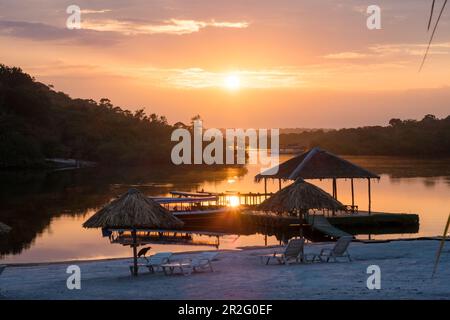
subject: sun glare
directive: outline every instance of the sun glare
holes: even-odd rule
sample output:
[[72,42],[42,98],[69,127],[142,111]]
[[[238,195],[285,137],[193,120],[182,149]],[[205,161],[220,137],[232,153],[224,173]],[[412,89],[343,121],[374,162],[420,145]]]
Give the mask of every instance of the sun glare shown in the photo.
[[238,207],[240,204],[240,200],[238,196],[230,196],[228,200],[229,200],[229,206],[232,207]]
[[239,76],[235,75],[232,74],[225,77],[224,82],[225,87],[229,90],[238,90],[240,87],[240,80]]

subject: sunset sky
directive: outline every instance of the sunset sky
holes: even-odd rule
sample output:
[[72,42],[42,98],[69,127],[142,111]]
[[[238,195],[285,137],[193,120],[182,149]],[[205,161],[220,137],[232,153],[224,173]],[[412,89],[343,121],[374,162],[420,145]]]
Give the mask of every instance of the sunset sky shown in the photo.
[[[107,96],[113,103],[132,110],[144,107],[148,113],[154,112],[167,117],[170,123],[181,121],[188,122],[193,115],[200,114],[208,127],[251,127],[255,128],[288,127],[322,127],[333,128],[385,124],[391,118],[422,118],[424,114],[432,113],[440,117],[450,115],[450,8],[443,17],[428,59],[422,72],[417,72],[430,34],[426,30],[431,1],[415,0],[271,0],[222,1],[210,0],[110,0],[96,1],[90,0],[50,1],[0,0],[0,63],[20,67],[38,80],[74,97],[99,99]],[[382,10],[382,30],[370,30],[366,28],[367,6],[378,4]],[[75,4],[82,8],[82,30],[68,30],[66,7]]]

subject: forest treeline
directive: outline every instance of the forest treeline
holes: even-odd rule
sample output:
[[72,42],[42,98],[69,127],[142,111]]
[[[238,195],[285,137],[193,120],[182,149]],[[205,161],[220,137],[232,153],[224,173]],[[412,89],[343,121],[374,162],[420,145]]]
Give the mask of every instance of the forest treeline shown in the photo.
[[284,147],[299,147],[307,149],[316,146],[321,147],[335,153],[345,155],[381,155],[404,156],[435,157],[443,157],[450,156],[450,116],[440,119],[428,113],[422,120],[411,120],[391,119],[386,126],[371,126],[347,129],[331,130],[317,130],[293,134],[284,134],[280,135],[280,145]]
[[[38,82],[19,68],[0,65],[0,168],[23,167],[37,167],[45,165],[48,158],[59,158],[78,159],[97,162],[103,165],[144,165],[160,163],[170,163],[170,155],[174,143],[170,141],[170,135],[175,128],[193,129],[180,122],[170,126],[165,117],[154,114],[147,115],[143,109],[132,112],[113,105],[109,99],[102,99],[98,102],[84,99],[73,99],[63,92],[56,92],[51,87]],[[316,130],[292,134],[282,134],[279,141],[282,146],[295,145],[307,148],[318,146],[340,154],[359,155],[450,156],[450,117],[438,119],[432,115],[427,115],[421,121],[392,119],[386,127],[378,126],[336,130]],[[200,118],[196,116],[193,120]]]
[[0,65],[0,167],[29,167],[45,165],[45,158],[67,158],[88,160],[108,165],[139,165],[169,161],[171,146],[170,137],[173,127],[169,125],[164,117],[153,114],[147,115],[143,109],[133,112],[115,106],[107,99],[102,99],[99,103],[92,100],[72,99],[67,94],[55,91],[50,87],[38,82],[19,68]]

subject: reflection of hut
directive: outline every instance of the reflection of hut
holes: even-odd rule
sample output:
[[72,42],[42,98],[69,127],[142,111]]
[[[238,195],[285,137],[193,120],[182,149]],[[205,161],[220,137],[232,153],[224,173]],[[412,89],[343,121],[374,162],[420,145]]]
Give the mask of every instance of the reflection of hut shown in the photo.
[[95,214],[82,225],[86,228],[126,229],[131,230],[133,242],[130,244],[133,248],[134,262],[134,275],[137,275],[137,244],[137,229],[176,229],[183,226],[183,222],[174,216],[168,211],[160,205],[137,190],[131,188],[127,193],[118,198],[107,205]]
[[371,179],[379,179],[379,176],[365,169],[342,158],[329,152],[316,147],[285,162],[278,165],[278,166],[265,171],[259,174],[255,177],[256,181],[264,180],[265,186],[265,191],[267,194],[267,179],[278,179],[280,188],[282,180],[295,180],[299,178],[308,179],[333,179],[333,197],[337,200],[337,179],[351,179],[352,205],[352,211],[355,207],[354,198],[354,188],[353,179],[368,179],[368,188],[369,204],[368,211],[371,212]]
[[[218,248],[220,243],[220,236],[225,235],[222,233],[210,232],[206,232],[171,230],[140,230],[138,233],[138,241],[140,245],[155,244],[170,244],[196,246],[213,246]],[[110,239],[111,243],[126,245],[132,245],[133,239],[130,233],[126,233],[125,230],[115,229],[111,234]]]
[[1,222],[0,223],[0,235],[9,233],[10,232],[12,228],[5,224]]

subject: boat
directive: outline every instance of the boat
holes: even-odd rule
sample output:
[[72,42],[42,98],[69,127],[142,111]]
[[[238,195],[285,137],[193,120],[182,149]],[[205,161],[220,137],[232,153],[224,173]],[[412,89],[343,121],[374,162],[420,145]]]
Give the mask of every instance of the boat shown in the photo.
[[185,222],[204,222],[207,220],[225,217],[236,212],[236,207],[219,203],[219,197],[211,193],[202,192],[202,193],[171,191],[171,197],[149,197],[153,200],[159,203],[175,216]]

